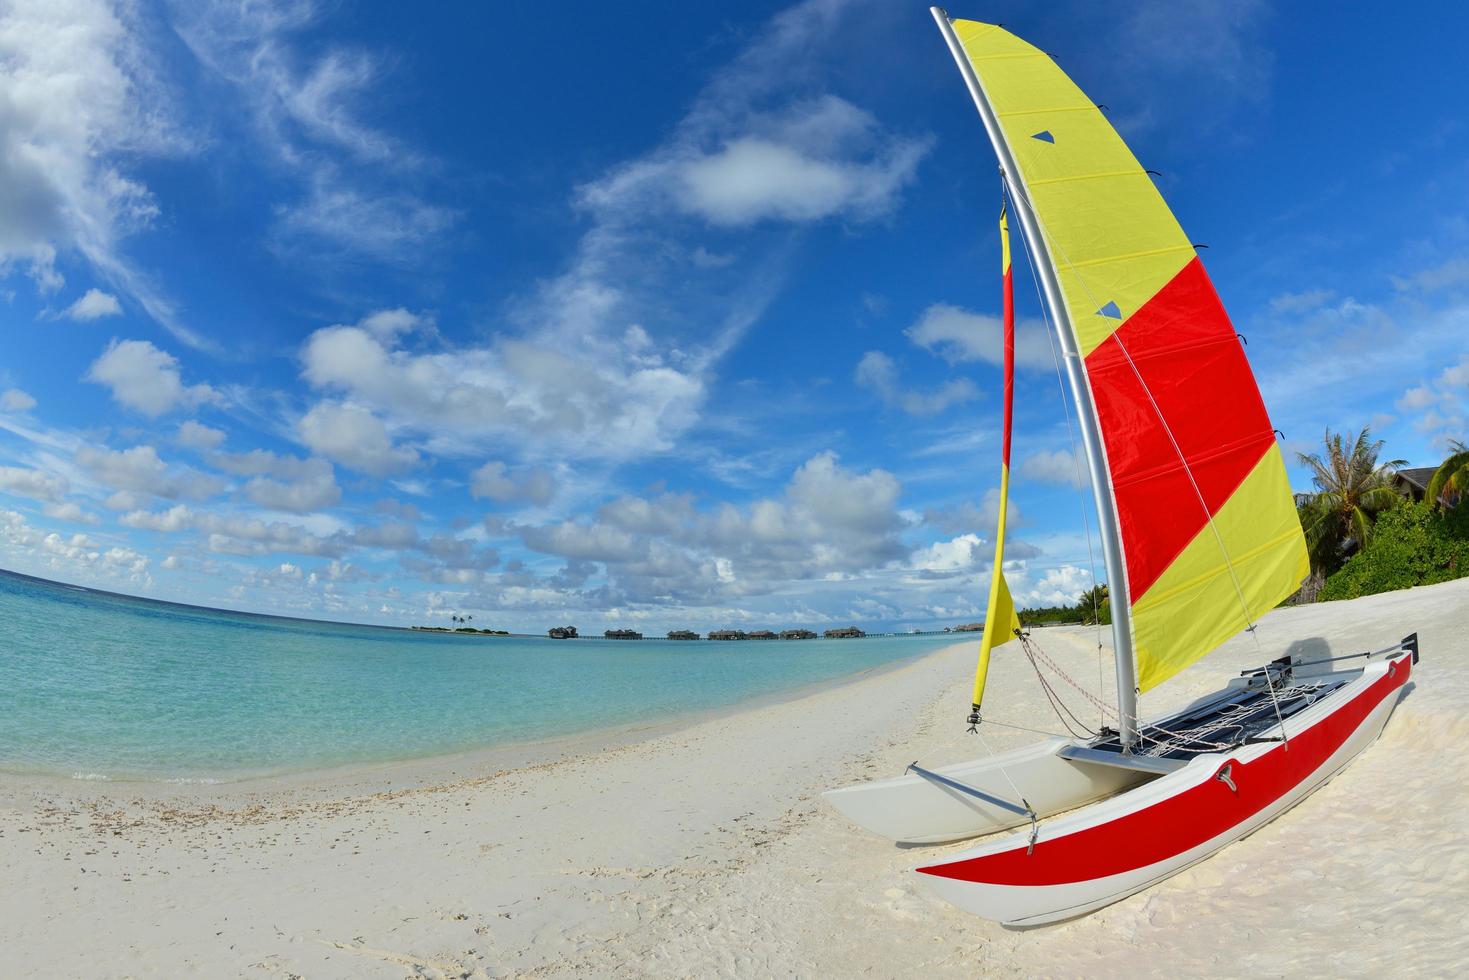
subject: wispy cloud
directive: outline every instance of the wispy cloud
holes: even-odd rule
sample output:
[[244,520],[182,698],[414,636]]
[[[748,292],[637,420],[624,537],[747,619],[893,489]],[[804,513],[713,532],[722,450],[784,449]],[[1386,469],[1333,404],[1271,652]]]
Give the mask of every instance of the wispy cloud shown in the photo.
[[[935,303],[926,308],[915,323],[903,332],[914,344],[943,358],[950,363],[981,362],[997,365],[1003,364],[1003,325],[1000,316],[974,312],[945,303]],[[1016,323],[1016,364],[1018,368],[1043,370],[1051,368],[1054,362],[1044,323],[1032,318],[1025,318]]]
[[867,351],[859,362],[854,373],[854,379],[857,384],[875,393],[887,406],[899,408],[910,415],[935,415],[955,405],[976,399],[979,393],[973,382],[966,378],[953,379],[932,390],[921,390],[904,384],[900,381],[897,365],[890,356],[877,351]]
[[123,168],[141,158],[190,154],[198,144],[178,120],[173,94],[147,47],[138,40],[141,14],[129,4],[119,8],[103,0],[17,0],[0,10],[0,87],[7,95],[0,127],[0,181],[7,189],[0,197],[0,274],[17,262],[24,266],[41,292],[55,292],[64,284],[57,260],[72,251],[83,257],[100,277],[132,297],[154,319],[191,347],[208,346],[200,334],[183,323],[172,300],[124,254],[123,243],[129,236],[150,227],[161,212],[153,191]]
[[296,177],[300,190],[296,199],[277,202],[274,242],[287,251],[320,258],[318,251],[298,247],[310,242],[384,262],[409,264],[421,257],[424,248],[460,218],[457,210],[425,201],[413,178],[429,161],[424,153],[365,120],[366,108],[385,74],[384,60],[371,52],[339,45],[309,53],[296,36],[326,15],[324,6],[304,0],[235,3],[219,1],[176,5],[179,34],[201,62],[232,86],[251,115],[258,139],[284,170]]

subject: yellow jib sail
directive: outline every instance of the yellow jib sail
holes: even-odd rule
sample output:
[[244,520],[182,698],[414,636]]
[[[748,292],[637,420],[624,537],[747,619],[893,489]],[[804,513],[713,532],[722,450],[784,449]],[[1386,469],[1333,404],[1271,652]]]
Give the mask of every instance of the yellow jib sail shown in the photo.
[[1233,327],[1192,246],[1150,178],[1096,105],[1043,52],[993,24],[950,22],[983,90],[1019,172],[1008,176],[1015,194],[1024,196],[1034,214],[1081,356],[1104,450],[1108,494],[1114,506],[1126,579],[1111,590],[1129,599],[1139,688],[1147,691],[1215,648],[1296,589],[1309,570],[1305,545],[1271,422]]
[[1013,283],[1007,217],[1002,209],[999,223],[1002,259],[1003,305],[1003,398],[1002,465],[991,586],[974,685],[972,703],[975,713],[979,711],[983,699],[992,649],[1014,639],[1021,627],[1003,572],[1003,559],[1006,528],[1013,404],[1014,339]]

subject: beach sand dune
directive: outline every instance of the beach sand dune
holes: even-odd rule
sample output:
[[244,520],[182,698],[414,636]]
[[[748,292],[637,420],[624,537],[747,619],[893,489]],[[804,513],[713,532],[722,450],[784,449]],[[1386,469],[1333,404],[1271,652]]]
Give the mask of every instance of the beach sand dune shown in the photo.
[[[1148,713],[1164,711],[1305,639],[1324,640],[1336,654],[1384,646],[1418,630],[1424,659],[1381,740],[1331,783],[1268,827],[1172,880],[1083,919],[1020,933],[962,914],[925,894],[911,867],[961,846],[905,850],[862,833],[820,802],[823,789],[900,772],[910,761],[949,764],[985,751],[963,726],[974,642],[797,698],[598,746],[582,742],[533,765],[511,765],[493,754],[231,786],[159,788],[9,777],[0,782],[0,956],[6,975],[331,977],[476,976],[1278,976],[1460,975],[1469,956],[1469,785],[1456,751],[1469,735],[1469,580],[1267,615],[1256,639],[1240,637],[1145,700]],[[1040,737],[1001,724],[1052,729],[1056,724],[1018,650],[1006,646],[997,654],[984,741],[996,752]],[[1108,638],[1094,629],[1038,630],[1038,643],[1076,679],[1104,692],[1111,672],[1096,648]]]

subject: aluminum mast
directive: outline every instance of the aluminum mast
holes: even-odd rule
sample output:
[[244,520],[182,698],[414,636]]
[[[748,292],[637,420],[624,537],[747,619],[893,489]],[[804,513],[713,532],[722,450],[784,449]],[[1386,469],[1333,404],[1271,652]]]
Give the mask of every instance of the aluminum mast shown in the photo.
[[1076,338],[1041,230],[1021,179],[1021,173],[986,94],[944,10],[934,6],[930,10],[964,78],[1001,165],[1001,172],[1033,263],[1037,271],[1063,354],[1066,375],[1079,418],[1083,448],[1098,516],[1099,531],[1108,579],[1118,698],[1120,739],[1125,752],[1136,742],[1137,686],[1132,642],[1131,609],[1114,501],[1111,495],[1104,448],[1088,381],[1085,377]]

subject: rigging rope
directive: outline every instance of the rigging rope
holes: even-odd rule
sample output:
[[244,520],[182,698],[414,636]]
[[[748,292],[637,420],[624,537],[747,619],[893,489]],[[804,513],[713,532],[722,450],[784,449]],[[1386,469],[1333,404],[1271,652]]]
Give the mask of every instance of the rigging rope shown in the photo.
[[[1237,746],[1240,742],[1211,740],[1205,737],[1232,727],[1243,730],[1244,722],[1261,710],[1261,704],[1230,705],[1220,710],[1217,717],[1199,726],[1176,731],[1155,723],[1145,726],[1132,719],[1140,742],[1149,743],[1140,754],[1157,757],[1173,751],[1199,752],[1226,751]],[[1120,713],[1092,694],[1053,660],[1027,633],[1021,635],[1021,643],[1059,720],[1073,736],[1080,738],[1067,721],[1067,715],[1075,720],[1075,715],[1040,670],[1041,663],[1106,714],[1120,721]],[[1269,697],[1283,741],[1288,749],[1288,738],[1279,704],[1282,698],[1288,701],[1303,697],[1307,705],[1313,703],[1324,685],[1308,682],[1292,685],[1277,691],[1267,668],[1266,680]]]

